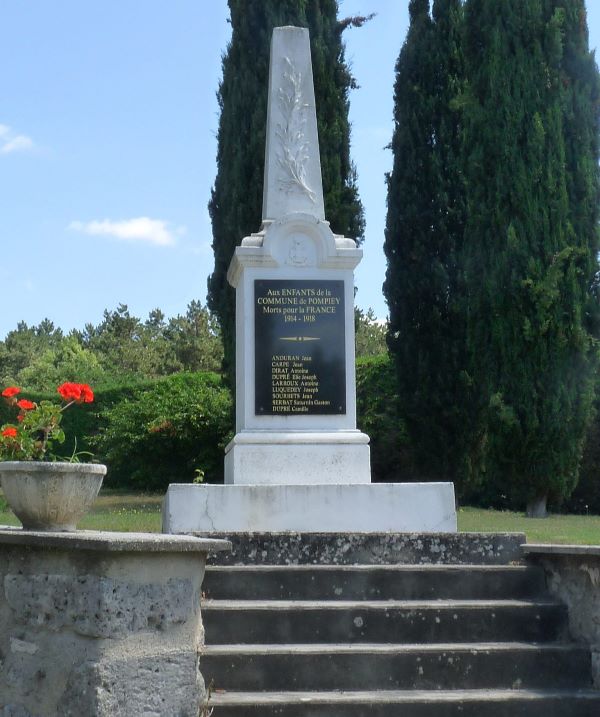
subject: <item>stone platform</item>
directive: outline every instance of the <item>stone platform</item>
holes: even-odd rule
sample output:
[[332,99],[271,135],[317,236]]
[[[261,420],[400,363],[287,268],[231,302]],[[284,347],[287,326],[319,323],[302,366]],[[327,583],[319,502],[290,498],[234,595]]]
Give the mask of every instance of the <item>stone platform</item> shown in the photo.
[[0,526],[0,715],[27,717],[139,717],[143,715],[197,717],[207,695],[197,668],[199,650],[205,639],[200,613],[200,595],[207,553],[231,548],[228,541],[181,536],[83,531],[68,533],[34,532]]
[[170,484],[163,505],[163,531],[167,533],[234,533],[253,532],[258,533],[281,532],[320,533],[419,532],[455,532],[457,527],[453,484],[449,483],[363,484],[339,484],[306,485],[204,485]]

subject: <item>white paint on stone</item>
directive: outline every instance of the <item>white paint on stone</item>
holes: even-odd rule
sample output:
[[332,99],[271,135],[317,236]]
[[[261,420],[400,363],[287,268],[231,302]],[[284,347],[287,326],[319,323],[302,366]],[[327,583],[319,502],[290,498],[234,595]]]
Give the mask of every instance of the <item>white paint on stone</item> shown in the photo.
[[[334,432],[341,432],[336,442],[347,443],[342,432],[356,431],[355,339],[354,334],[354,284],[353,271],[362,257],[362,250],[358,249],[353,241],[335,236],[327,223],[309,215],[296,213],[274,222],[263,232],[261,245],[243,243],[236,250],[228,272],[228,280],[236,289],[236,430],[238,434],[247,431],[273,431],[277,433],[295,431],[312,432],[327,431],[332,442]],[[345,330],[346,413],[339,415],[285,415],[263,416],[255,414],[255,339],[254,316],[254,283],[255,279],[308,280],[340,280],[344,282]],[[315,266],[291,266],[286,263],[292,242],[297,240],[300,235],[304,237],[315,257]],[[258,475],[243,481],[253,483],[272,482]],[[363,434],[363,441],[368,455],[368,437]],[[370,470],[365,479],[370,482]],[[273,441],[278,442],[274,434]]]
[[310,485],[326,483],[370,483],[370,470],[368,437],[359,431],[311,433],[299,433],[244,432],[237,434],[226,448],[225,463],[225,484],[252,485],[257,475],[261,477],[261,484],[298,484]]
[[453,532],[457,530],[453,486],[449,483],[425,483],[381,484],[262,485],[204,485],[170,484],[163,506],[163,531],[174,533],[293,532],[350,533],[399,532]]
[[[228,279],[236,291],[236,436],[226,448],[225,483],[243,485],[370,483],[370,456],[367,436],[357,431],[354,344],[354,269],[363,256],[353,240],[334,235],[324,217],[316,121],[308,31],[301,28],[278,28],[274,31],[272,48],[265,169],[264,222],[260,232],[244,239],[236,251],[228,271]],[[255,280],[343,280],[345,341],[344,347],[346,383],[345,412],[337,415],[260,415],[256,413],[255,368]],[[299,146],[292,153],[289,145],[293,133]],[[299,166],[293,166],[292,156],[298,156]]]

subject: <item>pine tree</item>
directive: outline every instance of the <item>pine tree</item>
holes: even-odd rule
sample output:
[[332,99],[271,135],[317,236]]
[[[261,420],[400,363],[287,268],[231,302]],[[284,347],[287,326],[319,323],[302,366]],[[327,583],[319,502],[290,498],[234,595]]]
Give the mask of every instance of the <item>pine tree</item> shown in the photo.
[[[214,271],[208,282],[208,304],[221,323],[225,350],[225,368],[231,378],[234,372],[235,305],[233,289],[227,284],[226,273],[236,245],[246,236],[260,228],[261,220],[270,40],[274,27],[288,25],[309,27],[310,35],[326,216],[334,232],[360,240],[364,232],[363,210],[358,195],[355,172],[350,159],[349,92],[355,84],[345,61],[342,33],[348,22],[338,22],[336,0],[229,0],[232,30],[232,37],[222,62],[223,74],[218,96],[221,111],[218,131],[217,174],[209,206],[213,230]],[[360,24],[366,18],[355,18],[349,24]]]
[[582,440],[589,420],[595,359],[587,312],[596,305],[590,290],[594,280],[597,245],[596,228],[582,218],[573,170],[578,164],[577,149],[566,142],[575,122],[565,120],[568,71],[562,36],[567,29],[563,0],[468,0],[466,7],[466,64],[470,90],[465,112],[464,144],[466,161],[467,215],[463,260],[468,297],[467,329],[470,366],[479,399],[474,409],[483,419],[489,447],[488,477],[497,490],[504,489],[515,500],[527,502],[531,510],[544,512],[546,499],[568,495],[576,483]]
[[424,477],[455,480],[459,491],[474,471],[469,469],[473,451],[466,438],[471,436],[466,426],[471,386],[465,367],[465,339],[460,268],[457,261],[465,223],[464,190],[461,165],[460,101],[464,79],[461,43],[462,4],[460,0],[436,0],[431,8],[428,0],[410,0],[410,28],[396,65],[393,149],[394,163],[388,182],[388,207],[385,247],[388,265],[384,290],[390,311],[388,344],[396,359],[401,402],[418,462]]

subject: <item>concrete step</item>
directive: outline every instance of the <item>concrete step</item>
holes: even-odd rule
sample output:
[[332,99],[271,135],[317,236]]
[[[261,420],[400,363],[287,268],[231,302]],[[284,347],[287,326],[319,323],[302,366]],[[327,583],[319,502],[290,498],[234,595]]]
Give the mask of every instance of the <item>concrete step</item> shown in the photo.
[[202,592],[210,599],[288,600],[292,599],[315,600],[366,599],[370,600],[493,599],[524,599],[542,595],[546,589],[543,569],[528,566],[428,565],[417,566],[399,565],[380,566],[370,565],[341,566],[329,565],[302,565],[280,566],[253,565],[249,566],[207,566]]
[[207,645],[248,643],[257,644],[330,643],[375,643],[506,642],[518,641],[546,642],[560,640],[566,633],[567,611],[563,604],[550,601],[490,600],[462,601],[453,600],[419,601],[251,601],[203,600],[202,607]]
[[476,690],[425,691],[412,690],[408,691],[306,692],[280,692],[270,693],[248,692],[214,692],[208,704],[214,708],[213,717],[324,717],[594,717],[600,714],[600,692],[585,690]]
[[487,643],[464,644],[402,645],[361,644],[347,645],[228,645],[208,647],[201,657],[200,668],[206,680],[217,688],[225,686],[228,690],[245,691],[259,688],[265,691],[294,690],[403,690],[544,688],[551,684],[554,689],[590,687],[590,653],[589,648],[570,644]]
[[193,533],[202,537],[225,538],[232,542],[232,551],[209,556],[210,564],[245,565],[281,565],[304,564],[308,565],[401,564],[486,564],[503,565],[523,561],[521,545],[527,541],[524,533],[281,533]]

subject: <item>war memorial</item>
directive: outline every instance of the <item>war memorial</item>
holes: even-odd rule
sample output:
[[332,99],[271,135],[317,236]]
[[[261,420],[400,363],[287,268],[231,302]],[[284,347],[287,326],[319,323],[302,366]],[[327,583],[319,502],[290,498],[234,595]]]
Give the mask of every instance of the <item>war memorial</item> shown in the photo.
[[227,447],[225,457],[225,485],[170,485],[165,502],[164,529],[170,532],[321,532],[456,531],[453,485],[449,483],[371,484],[368,436],[356,429],[354,326],[354,270],[363,256],[353,239],[334,235],[325,216],[308,29],[288,27],[275,29],[272,39],[263,199],[263,222],[258,232],[242,240],[231,261],[227,278],[236,291],[236,435]]

